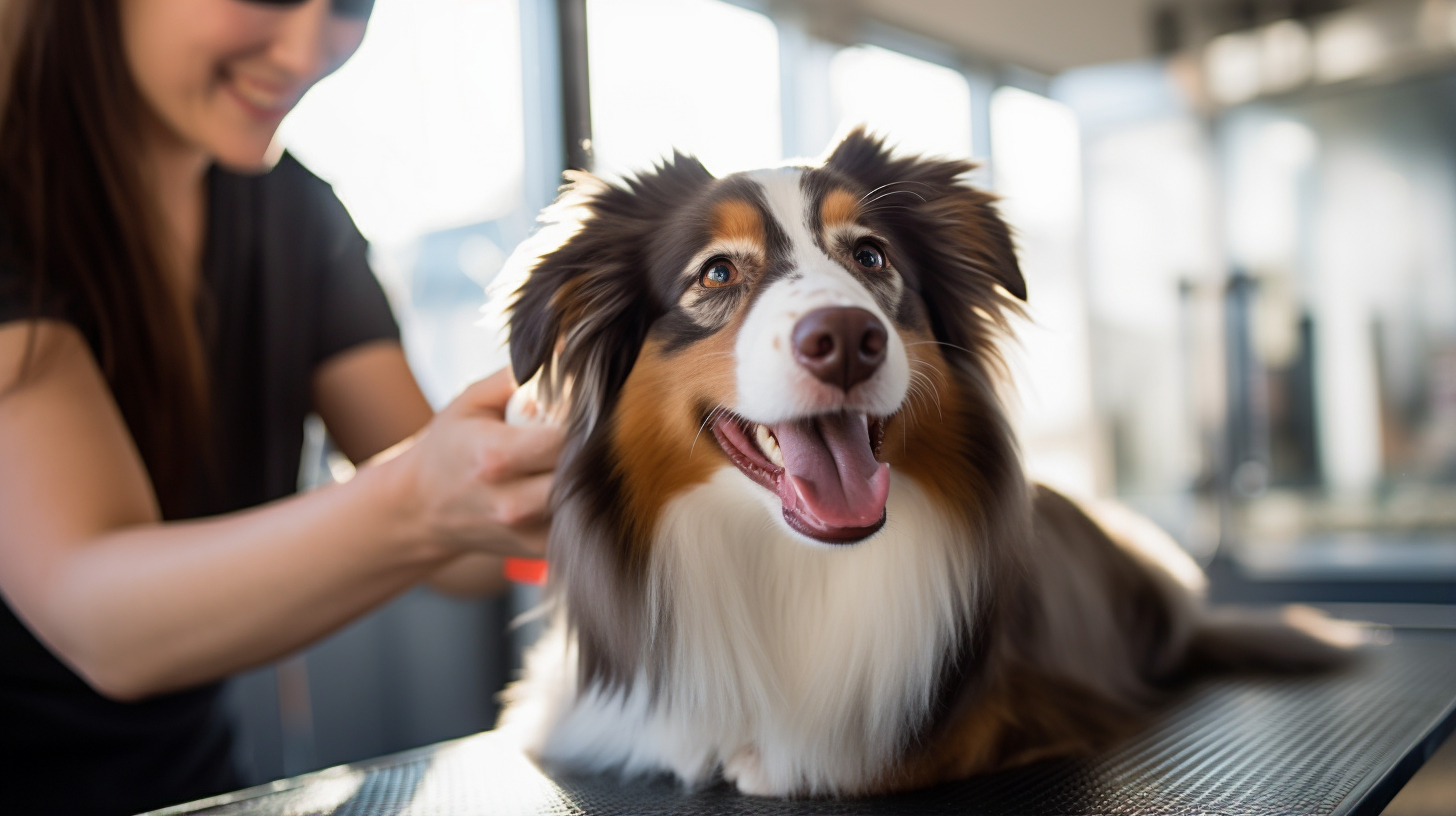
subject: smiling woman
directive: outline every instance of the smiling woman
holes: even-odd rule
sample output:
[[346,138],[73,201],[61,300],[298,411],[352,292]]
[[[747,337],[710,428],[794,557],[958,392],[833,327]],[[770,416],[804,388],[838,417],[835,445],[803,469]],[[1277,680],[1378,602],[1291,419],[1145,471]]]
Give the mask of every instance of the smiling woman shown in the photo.
[[[74,814],[135,812],[236,787],[228,729],[218,705],[219,681],[231,673],[272,661],[338,628],[422,580],[498,579],[500,555],[539,554],[559,433],[548,428],[509,428],[501,415],[514,386],[506,374],[475,384],[434,418],[405,362],[394,318],[368,266],[366,243],[328,186],[272,145],[279,122],[309,87],[351,55],[363,36],[368,2],[239,0],[0,0],[0,463],[0,765],[7,811]],[[361,467],[351,482],[295,496],[304,416],[318,413],[342,451]]]
[[[138,0],[121,4],[122,43],[137,86],[147,107],[186,143],[208,146],[218,162],[237,169],[252,170],[261,167],[279,124],[313,82],[338,67],[358,46],[366,30],[363,17],[337,15],[324,3],[222,3],[181,0]],[[305,32],[301,21],[294,25],[295,36],[281,38],[265,51],[258,48],[258,42],[274,40],[277,14],[297,6],[296,14],[323,18]],[[179,29],[190,33],[186,38],[175,36]]]

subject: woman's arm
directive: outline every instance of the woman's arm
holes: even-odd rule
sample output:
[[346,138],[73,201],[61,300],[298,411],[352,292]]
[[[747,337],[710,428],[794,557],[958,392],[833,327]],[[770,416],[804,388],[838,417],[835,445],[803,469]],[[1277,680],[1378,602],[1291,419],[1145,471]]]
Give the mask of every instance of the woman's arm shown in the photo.
[[[119,699],[135,699],[204,682],[276,658],[332,631],[438,569],[467,548],[504,554],[523,551],[515,530],[539,526],[559,438],[502,423],[500,409],[511,390],[489,380],[471,387],[395,458],[362,469],[352,481],[242,512],[203,520],[162,524],[146,473],[105,384],[78,332],[62,323],[41,323],[37,333],[39,360],[31,377],[0,399],[0,588],[13,609],[51,649],[103,693]],[[0,325],[0,390],[14,382],[26,343],[26,323]]]
[[[325,360],[315,373],[313,383],[314,405],[337,446],[352,462],[362,463],[420,431],[434,414],[415,380],[399,342],[390,339],[363,344]],[[501,556],[465,552],[429,576],[430,587],[448,594],[466,596],[493,594],[506,588]]]
[[341,452],[356,464],[363,463],[424,428],[434,413],[411,372],[400,344],[392,340],[381,340],[364,344],[330,357],[317,367],[312,384],[314,406]]

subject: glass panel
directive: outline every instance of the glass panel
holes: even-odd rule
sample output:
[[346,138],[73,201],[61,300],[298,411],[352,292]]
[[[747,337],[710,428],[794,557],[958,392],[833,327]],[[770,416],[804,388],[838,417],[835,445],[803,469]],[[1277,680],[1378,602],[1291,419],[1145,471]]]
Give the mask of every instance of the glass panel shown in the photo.
[[1231,486],[1238,501],[1238,528],[1253,557],[1279,563],[1294,543],[1325,548],[1323,560],[1357,564],[1367,557],[1399,570],[1402,553],[1416,559],[1436,553],[1456,527],[1456,201],[1456,75],[1449,74],[1312,98],[1246,106],[1226,116],[1221,129],[1227,167],[1229,244],[1239,271],[1229,296]]
[[1093,496],[1105,480],[1097,454],[1092,409],[1085,294],[1082,281],[1081,246],[1082,204],[1079,133],[1074,113],[1062,103],[1011,86],[996,89],[991,100],[992,166],[996,189],[1003,197],[1000,210],[1015,234],[1020,263],[1028,288],[1028,321],[1018,322],[1016,341],[1007,347],[1019,406],[1022,443],[1027,466],[1034,478],[1076,495]]
[[971,156],[971,95],[968,83],[960,71],[871,45],[859,45],[839,51],[830,65],[833,110],[841,131],[863,123],[907,151],[963,158]]
[[1218,482],[1226,399],[1223,367],[1222,294],[1227,273],[1217,224],[1218,194],[1207,128],[1166,66],[1150,61],[1076,69],[1056,79],[1055,96],[1075,109],[1083,137],[1086,283],[1092,377],[1097,433],[1094,450],[1105,459],[1106,490],[1155,520],[1197,556],[1211,556],[1219,541]]
[[615,176],[645,170],[675,149],[698,156],[715,175],[776,164],[783,158],[777,28],[767,16],[718,0],[589,0],[587,26],[595,170]]
[[512,210],[520,199],[524,158],[519,37],[515,0],[378,0],[361,49],[344,67],[314,87],[281,127],[281,141],[319,175],[331,181],[365,235],[378,244],[405,243],[429,232],[490,220]]
[[312,170],[330,183],[372,245],[372,261],[400,317],[410,361],[427,395],[438,405],[457,392],[463,384],[503,363],[494,343],[476,325],[485,285],[499,269],[508,250],[527,233],[535,213],[525,213],[522,194],[525,153],[521,87],[521,39],[516,0],[377,0],[364,43],[347,65],[312,89],[283,124],[279,138]]

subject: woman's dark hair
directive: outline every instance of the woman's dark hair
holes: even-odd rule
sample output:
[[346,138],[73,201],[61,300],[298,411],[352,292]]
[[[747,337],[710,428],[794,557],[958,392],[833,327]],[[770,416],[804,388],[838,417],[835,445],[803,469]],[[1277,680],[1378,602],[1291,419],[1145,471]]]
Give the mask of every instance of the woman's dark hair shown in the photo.
[[[81,327],[93,344],[97,360],[151,477],[165,518],[177,516],[188,503],[193,475],[189,464],[205,458],[206,371],[193,303],[184,301],[162,241],[162,226],[156,197],[138,166],[146,107],[132,79],[123,50],[118,0],[0,0],[0,247],[1,261],[19,270],[34,318],[61,314]],[[20,377],[23,383],[37,363],[33,327]]]

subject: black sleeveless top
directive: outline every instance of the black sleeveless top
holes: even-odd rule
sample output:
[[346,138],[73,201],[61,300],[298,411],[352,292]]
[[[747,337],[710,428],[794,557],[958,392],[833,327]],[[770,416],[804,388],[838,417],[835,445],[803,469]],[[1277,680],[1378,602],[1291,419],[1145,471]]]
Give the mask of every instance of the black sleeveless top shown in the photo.
[[[234,511],[285,496],[295,491],[306,414],[311,410],[311,374],[322,360],[372,339],[398,339],[398,330],[382,291],[367,264],[366,243],[329,187],[287,154],[271,172],[250,177],[213,169],[209,175],[209,206],[199,318],[208,354],[216,469],[221,481],[196,501],[191,517]],[[219,703],[220,683],[129,704],[112,701],[95,692],[34,637],[6,603],[0,606],[0,813],[134,813],[233,789],[240,785],[232,766],[230,732]],[[0,269],[0,323],[29,317],[29,307],[14,270]],[[84,316],[58,315],[77,324],[94,349],[96,340]]]

